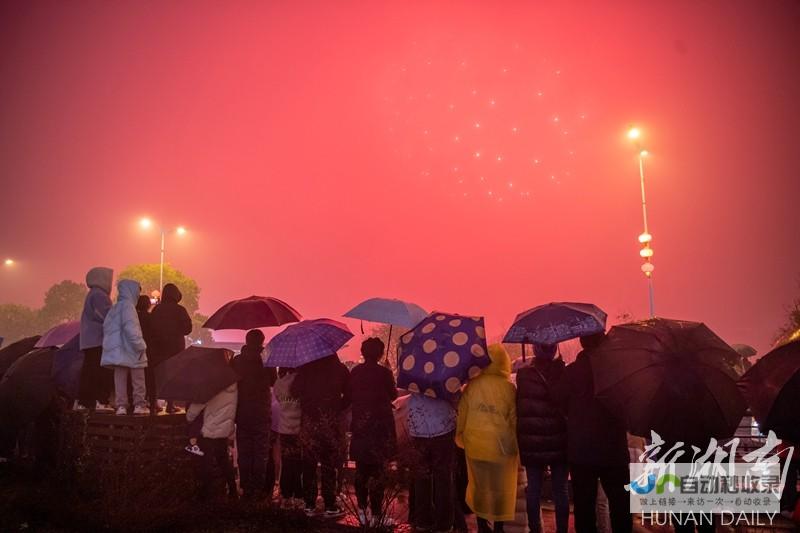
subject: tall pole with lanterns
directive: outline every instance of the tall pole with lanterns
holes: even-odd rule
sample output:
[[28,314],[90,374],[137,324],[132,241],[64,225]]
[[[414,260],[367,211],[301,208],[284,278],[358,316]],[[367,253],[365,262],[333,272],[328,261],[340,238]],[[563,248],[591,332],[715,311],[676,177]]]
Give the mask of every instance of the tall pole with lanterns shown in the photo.
[[631,127],[628,131],[628,138],[635,143],[638,153],[638,165],[640,181],[641,199],[643,222],[643,233],[639,235],[638,239],[641,246],[639,253],[640,257],[644,259],[641,269],[647,279],[648,284],[649,306],[650,318],[655,317],[653,274],[655,267],[652,262],[653,252],[651,245],[652,239],[652,235],[649,230],[647,215],[647,209],[645,188],[644,159],[648,154],[647,150],[643,149],[639,141],[641,134],[641,130],[636,127]]

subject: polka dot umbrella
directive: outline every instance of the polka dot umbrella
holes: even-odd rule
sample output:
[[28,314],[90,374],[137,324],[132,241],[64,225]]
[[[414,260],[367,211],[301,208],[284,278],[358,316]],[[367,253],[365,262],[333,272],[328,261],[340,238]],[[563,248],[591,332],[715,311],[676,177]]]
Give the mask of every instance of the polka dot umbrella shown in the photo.
[[411,330],[400,337],[398,386],[415,393],[421,393],[434,398],[455,398],[464,382],[470,378],[477,376],[481,370],[490,364],[487,348],[483,318],[437,312],[433,312]]

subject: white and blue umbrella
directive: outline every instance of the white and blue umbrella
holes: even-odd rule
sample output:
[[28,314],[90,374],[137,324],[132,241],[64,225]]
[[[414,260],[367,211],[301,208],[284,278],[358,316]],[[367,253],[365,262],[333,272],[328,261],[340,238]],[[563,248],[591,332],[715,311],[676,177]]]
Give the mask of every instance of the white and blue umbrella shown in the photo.
[[271,339],[266,347],[266,354],[265,367],[281,367],[296,368],[316,360],[321,359],[335,353],[345,345],[354,335],[345,324],[337,321],[321,318],[323,319],[305,320],[291,325]]
[[346,317],[399,326],[410,329],[414,327],[428,315],[426,311],[418,305],[397,299],[381,298],[377,297],[363,301],[342,316]]
[[519,314],[503,339],[503,343],[546,344],[556,344],[566,340],[598,333],[605,331],[607,314],[594,304],[569,302],[554,302],[536,307]]

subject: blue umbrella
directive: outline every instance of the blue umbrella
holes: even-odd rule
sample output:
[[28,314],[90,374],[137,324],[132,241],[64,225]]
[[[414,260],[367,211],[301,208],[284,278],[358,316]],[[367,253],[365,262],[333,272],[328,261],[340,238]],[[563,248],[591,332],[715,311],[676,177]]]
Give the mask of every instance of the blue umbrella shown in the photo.
[[607,314],[594,304],[565,302],[553,302],[533,308],[518,315],[503,339],[503,343],[546,344],[556,344],[563,341],[583,336],[599,333],[605,331]]
[[270,340],[266,347],[266,358],[265,367],[282,367],[295,368],[333,354],[342,347],[353,335],[344,323],[332,320],[324,319],[305,320],[289,326]]
[[78,394],[80,375],[83,364],[84,358],[83,352],[79,350],[79,336],[76,335],[55,352],[53,359],[52,372],[53,380],[59,390],[70,398],[77,398]]
[[350,318],[355,318],[368,321],[400,326],[411,329],[428,315],[425,310],[416,304],[396,299],[380,298],[372,298],[362,302],[343,315]]
[[478,375],[482,369],[490,364],[485,336],[484,321],[482,317],[473,317],[437,312],[433,312],[411,330],[400,337],[398,386],[415,393],[421,393],[434,398],[455,398],[466,380]]

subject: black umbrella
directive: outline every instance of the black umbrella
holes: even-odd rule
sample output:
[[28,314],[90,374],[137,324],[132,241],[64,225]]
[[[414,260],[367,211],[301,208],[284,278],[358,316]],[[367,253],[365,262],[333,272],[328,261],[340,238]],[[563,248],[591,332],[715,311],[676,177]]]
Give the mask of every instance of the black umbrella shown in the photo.
[[183,351],[156,367],[156,381],[159,398],[184,401],[195,403],[206,403],[218,393],[240,378],[231,367],[229,363],[232,351],[220,348],[209,348],[193,346]]
[[780,346],[762,357],[739,379],[739,387],[762,431],[773,430],[778,437],[789,440],[796,443],[800,442],[800,339]]
[[652,429],[669,442],[706,443],[710,437],[725,438],[733,435],[747,407],[736,385],[737,376],[730,365],[738,356],[734,350],[702,323],[657,318],[613,327],[605,341],[590,353],[596,396],[614,412],[624,416],[629,432],[648,438]]
[[84,360],[83,352],[79,348],[79,335],[76,335],[70,340],[57,350],[54,356],[52,368],[52,376],[55,384],[59,390],[70,398],[75,399],[78,395],[80,376]]
[[35,344],[42,338],[38,335],[22,339],[5,347],[0,350],[0,377],[2,377],[8,369],[18,358],[34,349]]
[[32,351],[17,359],[6,372],[0,381],[0,427],[6,430],[15,431],[20,429],[37,418],[48,406],[56,393],[56,388],[51,377],[51,370],[55,348],[40,348]]
[[238,329],[247,330],[255,328],[278,326],[287,323],[298,322],[302,316],[288,304],[276,298],[258,296],[253,296],[229,302],[220,308],[204,323],[202,327],[216,330],[225,329]]

